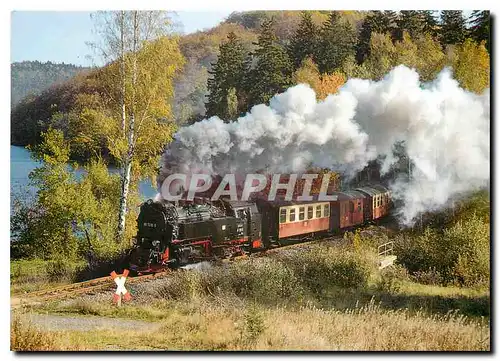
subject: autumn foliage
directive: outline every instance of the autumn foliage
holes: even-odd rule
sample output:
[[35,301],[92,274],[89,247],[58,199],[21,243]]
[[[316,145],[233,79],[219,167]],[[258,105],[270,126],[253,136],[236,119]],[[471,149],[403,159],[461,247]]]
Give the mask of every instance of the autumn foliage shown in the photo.
[[480,93],[490,86],[490,60],[489,55],[486,49],[484,41],[479,44],[475,43],[471,39],[467,39],[456,51],[455,57],[453,60],[453,66],[457,80],[459,81],[461,86],[473,92]]
[[318,84],[316,89],[317,99],[321,100],[325,99],[329,94],[335,94],[342,85],[346,82],[346,78],[344,74],[340,72],[335,72],[332,74],[324,74]]
[[338,90],[346,81],[346,77],[342,72],[338,71],[331,74],[320,74],[317,66],[311,58],[306,58],[303,62],[301,67],[293,74],[293,80],[295,84],[304,83],[310,85],[315,91],[318,100],[322,100],[331,94],[335,94]]

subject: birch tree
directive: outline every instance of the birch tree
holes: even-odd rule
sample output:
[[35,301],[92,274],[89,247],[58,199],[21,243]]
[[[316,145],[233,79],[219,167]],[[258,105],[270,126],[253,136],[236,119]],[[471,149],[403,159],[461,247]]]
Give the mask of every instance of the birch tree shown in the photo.
[[158,166],[158,158],[166,143],[170,141],[175,127],[174,122],[169,121],[171,117],[171,100],[173,96],[173,79],[185,62],[178,46],[178,39],[169,35],[170,25],[167,12],[157,11],[115,11],[98,13],[96,17],[96,29],[102,40],[94,45],[108,64],[101,70],[100,79],[105,84],[106,112],[98,114],[108,139],[108,146],[115,159],[119,159],[121,171],[121,195],[118,215],[117,240],[123,239],[126,225],[127,201],[130,188],[140,177],[153,176]]

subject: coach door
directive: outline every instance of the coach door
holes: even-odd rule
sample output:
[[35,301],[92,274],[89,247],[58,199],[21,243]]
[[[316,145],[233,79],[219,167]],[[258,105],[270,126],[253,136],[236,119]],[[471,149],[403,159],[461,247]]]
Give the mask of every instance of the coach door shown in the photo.
[[331,214],[331,218],[330,216],[331,222],[331,231],[339,230],[340,228],[340,201],[330,202]]

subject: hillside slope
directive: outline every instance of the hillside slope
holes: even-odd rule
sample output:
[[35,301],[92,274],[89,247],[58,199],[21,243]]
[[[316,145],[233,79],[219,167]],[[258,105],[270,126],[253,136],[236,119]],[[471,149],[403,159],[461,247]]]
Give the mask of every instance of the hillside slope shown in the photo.
[[[178,44],[186,60],[186,64],[182,73],[178,75],[175,85],[175,95],[173,105],[173,114],[176,122],[181,126],[202,119],[205,115],[205,105],[208,93],[207,82],[212,63],[216,62],[220,44],[227,39],[229,33],[234,32],[242,42],[247,52],[254,50],[261,22],[273,16],[276,21],[276,33],[281,43],[286,44],[300,22],[301,11],[251,11],[247,12],[234,12],[224,21],[213,28],[181,36]],[[39,134],[54,113],[71,109],[75,96],[85,88],[85,76],[73,77],[78,74],[85,75],[84,71],[89,69],[66,64],[43,63],[36,61],[11,64],[12,73],[11,88],[12,93],[11,136],[12,144],[23,146],[37,142]],[[358,28],[367,13],[358,11],[342,11],[342,15],[354,26]],[[311,11],[314,22],[319,25],[327,19],[329,11]],[[26,97],[29,93],[34,96]]]
[[15,62],[11,64],[11,106],[15,106],[22,99],[28,95],[38,95],[52,84],[66,81],[79,73],[87,70],[87,68],[70,64],[48,62],[44,63],[37,61],[24,61],[22,62]]

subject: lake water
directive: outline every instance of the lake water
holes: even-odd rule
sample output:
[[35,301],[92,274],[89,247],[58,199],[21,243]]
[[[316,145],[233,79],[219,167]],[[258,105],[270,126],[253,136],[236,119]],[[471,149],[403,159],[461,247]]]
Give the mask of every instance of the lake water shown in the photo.
[[[10,146],[11,174],[10,178],[11,182],[10,188],[11,190],[11,203],[13,199],[12,195],[15,194],[25,197],[33,196],[37,190],[30,186],[28,177],[30,172],[40,165],[40,163],[33,160],[30,156],[30,152],[23,147],[15,146]],[[157,191],[151,184],[151,180],[145,180],[140,183],[139,188],[141,196],[144,200],[152,198],[156,195]],[[116,169],[111,169],[112,172],[116,172]]]

